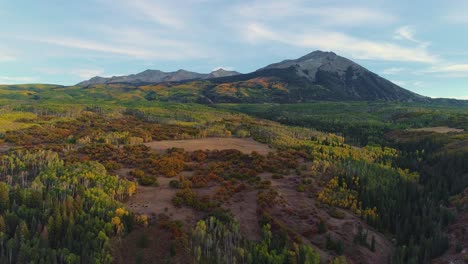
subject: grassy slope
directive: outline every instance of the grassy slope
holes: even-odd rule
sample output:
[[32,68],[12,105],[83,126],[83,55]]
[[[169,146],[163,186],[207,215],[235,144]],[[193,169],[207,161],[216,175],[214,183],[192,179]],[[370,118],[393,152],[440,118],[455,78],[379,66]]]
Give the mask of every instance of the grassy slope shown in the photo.
[[[337,132],[344,128],[349,129],[365,126],[364,130],[377,126],[377,132],[404,128],[443,125],[467,129],[468,107],[454,107],[442,104],[425,105],[373,102],[319,102],[303,104],[229,104],[217,105],[218,108],[197,104],[186,104],[152,101],[146,100],[141,90],[130,87],[98,87],[88,90],[77,87],[69,87],[38,85],[22,85],[20,86],[0,86],[0,121],[4,130],[16,130],[35,124],[36,114],[58,113],[66,117],[80,112],[87,107],[118,115],[121,110],[130,108],[140,111],[148,118],[154,119],[158,122],[197,127],[216,127],[220,122],[224,126],[239,126],[246,125],[251,128],[268,130],[266,134],[275,134],[266,142],[281,148],[301,148],[305,147],[323,160],[355,155],[373,162],[374,152],[365,148],[359,149],[337,143],[341,140],[335,136],[304,129],[294,128],[252,118],[244,114],[270,119],[284,123],[310,127]],[[310,138],[323,138],[315,142],[311,142]],[[186,92],[183,87],[179,87],[182,93]],[[159,88],[149,87],[150,91]],[[327,155],[337,156],[332,158]],[[177,93],[177,89],[171,92]]]

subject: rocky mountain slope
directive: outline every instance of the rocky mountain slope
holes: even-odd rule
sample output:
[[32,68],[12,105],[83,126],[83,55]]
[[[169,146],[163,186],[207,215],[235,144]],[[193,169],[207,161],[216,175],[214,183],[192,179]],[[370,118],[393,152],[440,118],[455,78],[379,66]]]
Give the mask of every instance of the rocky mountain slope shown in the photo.
[[[251,73],[246,74],[220,69],[209,74],[202,74],[181,70],[169,73],[156,70],[148,70],[138,74],[108,78],[96,77],[78,84],[80,86],[91,86],[97,84],[126,84],[134,86],[153,84],[159,84],[156,93],[161,93],[158,98],[163,99],[164,94],[172,94],[171,89],[182,83],[184,88],[190,90],[191,96],[201,102],[221,103],[225,102],[242,103],[263,103],[267,102],[282,103],[292,103],[307,102],[319,100],[336,101],[367,101],[371,100],[386,101],[421,102],[429,101],[430,99],[407,90],[383,78],[352,61],[331,52],[315,51],[300,58],[272,64]],[[168,101],[177,101],[177,97],[172,96]],[[177,94],[185,93],[178,89]],[[202,84],[198,81],[205,80]],[[186,97],[181,101],[187,101]]]
[[184,70],[183,69],[173,72],[165,72],[158,70],[146,70],[140,73],[123,76],[115,76],[108,78],[101,77],[97,76],[85,81],[81,82],[76,85],[81,86],[87,86],[97,84],[122,83],[151,83],[172,82],[176,82],[188,80],[208,79],[215,78],[230,76],[239,75],[240,73],[233,71],[228,71],[223,69],[219,69],[207,74],[198,73]]

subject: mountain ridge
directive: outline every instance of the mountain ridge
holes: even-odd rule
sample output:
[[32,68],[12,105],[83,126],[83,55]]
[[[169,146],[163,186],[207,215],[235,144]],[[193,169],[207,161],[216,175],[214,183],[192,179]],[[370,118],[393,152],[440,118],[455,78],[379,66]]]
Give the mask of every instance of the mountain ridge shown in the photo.
[[[339,101],[356,101],[377,100],[388,101],[421,102],[429,101],[429,98],[407,90],[389,81],[347,58],[339,56],[333,52],[314,51],[299,58],[286,60],[268,65],[250,73],[243,74],[233,71],[227,71],[223,69],[219,69],[208,74],[203,74],[182,70],[171,72],[165,72],[157,70],[147,70],[137,74],[107,78],[99,77],[94,77],[87,81],[81,82],[77,86],[90,86],[98,84],[113,84],[117,83],[134,85],[149,84],[166,84],[167,91],[174,85],[168,83],[184,83],[191,87],[197,87],[199,101],[214,103],[240,103],[244,102],[251,103],[291,103],[306,102],[318,100]],[[204,84],[196,83],[190,84],[191,81],[207,80]]]
[[78,86],[87,86],[97,84],[122,83],[138,83],[142,82],[149,83],[173,82],[202,79],[207,79],[238,75],[241,73],[234,71],[228,71],[221,68],[206,74],[189,71],[181,69],[171,72],[166,72],[158,70],[154,70],[148,69],[140,73],[120,76],[113,76],[108,78],[104,77],[96,76],[88,80],[83,81],[75,85]]

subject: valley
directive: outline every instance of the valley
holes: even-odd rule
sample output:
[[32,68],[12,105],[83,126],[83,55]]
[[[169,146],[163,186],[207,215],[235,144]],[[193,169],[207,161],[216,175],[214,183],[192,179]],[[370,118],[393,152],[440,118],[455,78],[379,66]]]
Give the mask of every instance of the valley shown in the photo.
[[466,261],[466,198],[468,183],[468,106],[467,101],[432,99],[412,93],[378,76],[349,60],[330,52],[314,52],[298,59],[280,62],[247,74],[219,72],[210,76],[184,72],[147,71],[143,74],[103,79],[97,78],[72,86],[46,85],[1,85],[0,91],[0,261],[7,263],[150,263],[445,263],[449,261]]

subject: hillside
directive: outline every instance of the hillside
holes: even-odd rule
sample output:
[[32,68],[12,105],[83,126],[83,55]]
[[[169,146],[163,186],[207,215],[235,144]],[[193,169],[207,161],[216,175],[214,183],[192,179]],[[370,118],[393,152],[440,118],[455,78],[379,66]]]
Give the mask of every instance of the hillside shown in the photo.
[[[86,86],[26,85],[0,86],[0,191],[3,201],[0,206],[0,225],[6,230],[3,249],[13,248],[9,256],[4,249],[0,259],[4,262],[30,262],[34,260],[50,263],[65,258],[74,263],[153,263],[156,258],[172,263],[268,263],[275,258],[280,263],[364,263],[429,263],[431,259],[463,259],[466,208],[462,206],[467,185],[468,107],[461,102],[439,100],[428,103],[372,101],[317,102],[286,104],[202,104],[190,103],[209,96],[207,87],[228,84],[227,79],[251,77],[242,75],[218,79],[148,84],[113,83]],[[258,71],[275,74],[279,78],[292,69],[271,68]],[[258,83],[269,86],[258,76]]]
[[[126,85],[152,93],[152,97],[158,100],[183,102],[222,103],[232,102],[239,103],[263,103],[267,102],[282,103],[292,103],[309,102],[318,100],[335,101],[364,101],[368,100],[414,102],[425,102],[431,99],[406,90],[351,61],[332,52],[316,51],[294,60],[287,60],[269,65],[251,73],[245,74],[220,69],[209,74],[202,74],[181,70],[169,73],[156,70],[148,70],[138,74],[108,78],[96,77],[78,84],[78,86],[91,90],[99,85],[108,85],[107,89],[113,89],[113,85]],[[187,98],[187,90],[191,90],[190,98]],[[188,89],[177,89],[182,86]]]

